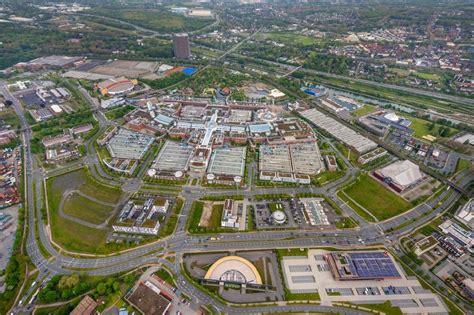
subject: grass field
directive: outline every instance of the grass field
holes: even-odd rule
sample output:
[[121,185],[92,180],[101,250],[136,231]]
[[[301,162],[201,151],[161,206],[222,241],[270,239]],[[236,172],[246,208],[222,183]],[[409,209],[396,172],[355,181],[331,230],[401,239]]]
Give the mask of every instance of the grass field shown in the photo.
[[166,270],[162,268],[163,269],[159,269],[155,274],[157,276],[167,283],[173,286],[175,285],[174,282],[174,277]]
[[[100,254],[105,254],[113,252],[124,247],[124,245],[116,244],[106,244],[108,230],[90,228],[61,217],[58,210],[62,197],[66,192],[79,189],[87,195],[95,197],[100,196],[102,200],[112,202],[120,197],[120,191],[118,187],[112,190],[108,187],[101,184],[90,178],[85,169],[77,170],[60,176],[49,178],[46,182],[46,187],[48,194],[48,204],[52,237],[56,243],[67,250],[80,252]],[[71,208],[67,210],[74,213],[79,211]],[[91,214],[86,215],[90,218]],[[84,218],[81,213],[81,218]],[[84,205],[91,205],[87,203]]]
[[354,228],[358,226],[358,225],[352,218],[348,217],[344,217],[340,219],[339,219],[335,224],[337,228],[341,229],[348,228]]
[[390,301],[387,301],[382,304],[358,304],[358,306],[365,308],[371,309],[373,310],[382,312],[386,314],[396,315],[400,315],[403,314],[400,308],[392,305]]
[[338,197],[343,201],[359,215],[364,219],[369,222],[375,222],[375,219],[368,213],[363,209],[361,208],[347,197],[343,192],[344,191],[339,191],[337,194]]
[[142,9],[117,9],[95,8],[90,13],[97,15],[101,15],[117,19],[157,31],[171,32],[180,31],[190,31],[198,29],[212,23],[213,19],[200,19],[188,18],[179,14],[175,14],[163,9],[150,9],[146,10]]
[[85,177],[85,181],[79,188],[79,190],[88,196],[101,200],[111,203],[117,203],[121,196],[121,191],[119,187],[105,185],[97,181],[91,177],[86,175]]
[[[439,130],[442,126],[438,124],[436,124],[434,128],[431,130],[429,130],[429,126],[431,125],[431,122],[421,119],[413,117],[409,116],[411,117],[407,117],[412,123],[409,127],[414,130],[414,136],[418,138],[422,138],[424,136],[429,134],[438,137],[438,134]],[[458,132],[458,130],[450,127],[450,131],[449,136],[451,136]]]
[[368,114],[373,112],[378,109],[378,107],[373,105],[367,104],[364,105],[364,106],[355,110],[351,112],[351,116],[352,115],[356,117],[360,117]]
[[328,172],[330,171],[323,172],[312,178],[312,184],[320,187],[321,186],[333,181],[345,175],[345,171],[338,170],[340,171]]
[[94,224],[100,224],[104,222],[111,215],[113,211],[113,207],[99,204],[95,202],[76,193],[73,193],[69,199],[65,202],[63,212],[73,217],[81,219]]
[[212,213],[209,224],[209,228],[214,229],[220,228],[221,226],[221,221],[224,205],[220,204],[221,205],[213,205],[212,209]]
[[459,159],[457,163],[455,173],[456,173],[467,168],[471,166],[472,164],[469,160],[461,159]]
[[13,130],[17,129],[20,125],[19,119],[15,112],[13,108],[5,108],[4,110],[0,111],[0,120],[3,120],[7,125],[11,125]]
[[318,301],[320,300],[320,296],[319,293],[295,293],[287,292],[285,289],[285,300],[288,301],[304,301],[308,300],[313,301]]
[[410,75],[410,71],[408,70],[403,69],[399,68],[387,68],[387,70],[385,71],[396,74],[399,77],[406,77]]
[[[106,230],[93,229],[70,221],[59,216],[58,209],[62,196],[63,190],[61,186],[61,181],[56,180],[59,178],[53,178],[47,180],[48,201],[51,229],[53,240],[61,246],[69,250],[81,252],[97,253],[103,251],[107,234]],[[71,173],[61,176],[62,177],[67,176],[68,178],[72,178]]]
[[280,210],[280,211],[284,211],[284,209],[281,203],[277,203],[273,202],[275,203],[269,203],[268,206],[271,212],[274,212]]
[[164,237],[171,235],[174,231],[178,222],[178,217],[180,213],[183,206],[183,199],[179,198],[175,200],[177,201],[173,207],[172,212],[167,219],[162,225],[159,232],[159,236],[163,238]]
[[308,248],[305,248],[302,250],[298,248],[293,248],[295,249],[276,249],[277,255],[279,258],[287,256],[303,256],[307,257],[308,255]]
[[287,44],[295,44],[304,46],[308,46],[320,43],[321,41],[320,39],[313,37],[305,36],[292,33],[286,33],[273,32],[269,33],[264,33],[259,37]]
[[438,82],[441,81],[441,77],[437,74],[429,73],[419,72],[415,72],[413,75],[421,79],[434,81]]
[[375,216],[379,220],[385,220],[404,212],[411,208],[411,204],[388,189],[367,174],[361,174],[355,183],[343,190],[347,195]]

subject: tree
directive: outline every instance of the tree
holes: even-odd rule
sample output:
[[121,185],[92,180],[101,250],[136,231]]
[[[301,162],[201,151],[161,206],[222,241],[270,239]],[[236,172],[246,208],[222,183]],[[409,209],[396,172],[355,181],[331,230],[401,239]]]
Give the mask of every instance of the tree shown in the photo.
[[120,289],[120,283],[116,281],[113,283],[113,288],[114,292],[118,292]]
[[432,131],[435,127],[435,122],[433,121],[428,125],[427,129],[428,127],[428,130]]
[[107,288],[106,284],[101,282],[101,283],[98,284],[96,288],[98,294],[100,295],[104,295],[106,292]]

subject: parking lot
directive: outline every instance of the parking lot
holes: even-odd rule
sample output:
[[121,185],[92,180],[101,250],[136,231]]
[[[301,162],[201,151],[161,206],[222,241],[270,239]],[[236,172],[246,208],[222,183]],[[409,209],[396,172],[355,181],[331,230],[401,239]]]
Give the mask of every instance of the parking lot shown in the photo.
[[7,265],[12,252],[12,247],[14,240],[15,233],[17,228],[18,214],[18,210],[19,206],[17,205],[0,210],[0,214],[5,214],[3,215],[9,216],[8,223],[8,227],[2,231],[0,231],[0,270],[4,270]]
[[[323,200],[321,203],[321,213],[318,215],[308,215],[307,212],[308,201],[318,198],[304,198],[302,199],[294,198],[288,199],[280,199],[255,201],[250,204],[253,208],[254,221],[257,229],[277,229],[281,228],[324,229],[329,229],[334,227],[334,223],[340,216],[335,213],[328,203]],[[272,219],[272,213],[275,211],[271,209],[273,204],[282,204],[282,210],[286,215],[287,219],[285,224],[275,224]]]
[[[259,229],[268,229],[291,228],[295,228],[301,226],[304,221],[300,213],[297,209],[296,201],[293,199],[284,200],[280,199],[278,200],[270,200],[256,201],[251,204],[253,206],[256,228]],[[277,204],[282,205],[277,210],[283,211],[286,215],[287,219],[285,224],[277,224],[273,222],[272,217],[272,213],[275,211],[270,208],[277,209],[273,206]]]

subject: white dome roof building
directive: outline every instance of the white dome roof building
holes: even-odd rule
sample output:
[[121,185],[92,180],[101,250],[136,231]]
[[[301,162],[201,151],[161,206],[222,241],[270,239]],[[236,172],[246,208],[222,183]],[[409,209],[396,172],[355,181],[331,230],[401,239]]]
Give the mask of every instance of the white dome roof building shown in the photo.
[[287,219],[287,217],[285,213],[282,211],[278,210],[274,212],[273,212],[271,216],[272,220],[275,224],[280,224],[280,225],[285,223]]

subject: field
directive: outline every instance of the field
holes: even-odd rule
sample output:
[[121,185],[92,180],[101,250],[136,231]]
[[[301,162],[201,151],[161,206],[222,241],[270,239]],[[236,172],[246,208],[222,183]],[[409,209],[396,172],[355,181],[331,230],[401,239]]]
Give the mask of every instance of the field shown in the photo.
[[427,73],[419,72],[415,72],[414,75],[419,78],[421,79],[434,81],[438,82],[442,80],[438,74]]
[[[118,200],[120,193],[119,188],[113,188],[101,184],[90,178],[85,169],[77,170],[60,176],[49,178],[46,183],[46,187],[48,194],[48,205],[50,222],[52,237],[57,244],[66,249],[72,251],[102,254],[113,252],[121,247],[119,244],[106,244],[108,229],[95,229],[71,221],[60,216],[59,211],[59,207],[64,194],[69,191],[78,190],[89,196],[106,201]],[[81,218],[86,219],[81,213]],[[90,195],[86,192],[93,193]],[[99,196],[103,198],[97,198]]]
[[173,211],[172,212],[166,220],[166,221],[162,223],[162,227],[160,228],[159,235],[161,238],[166,237],[172,234],[174,231],[178,222],[178,218],[179,214],[180,213],[183,206],[183,200],[184,199],[178,198],[171,211]]
[[368,114],[373,112],[378,109],[378,107],[373,105],[367,104],[364,105],[364,106],[355,110],[351,112],[352,115],[356,117],[360,117]]
[[392,73],[393,73],[400,77],[406,77],[410,75],[410,71],[404,69],[398,68],[389,68],[385,71]]
[[314,44],[318,44],[321,40],[317,38],[301,35],[290,33],[283,33],[274,32],[270,33],[266,33],[261,35],[262,38],[268,39],[287,44],[293,44],[305,46],[309,46]]
[[116,19],[134,24],[156,31],[172,32],[181,31],[190,31],[199,29],[211,23],[212,19],[203,19],[187,18],[181,15],[175,14],[165,10],[160,10],[152,9],[148,10],[130,9],[119,9],[93,8],[95,9],[89,13],[96,15],[100,15]]
[[13,108],[6,108],[1,111],[0,112],[0,120],[4,120],[7,125],[11,125],[13,127],[10,129],[17,130],[15,129],[19,128],[20,124],[18,117],[15,112]]
[[[409,116],[408,118],[412,123],[409,127],[414,130],[414,136],[418,138],[421,138],[426,135],[432,135],[436,137],[440,136],[439,135],[439,131],[442,126],[438,124],[434,124],[436,125],[430,131],[429,127],[431,124],[431,122],[421,119]],[[450,131],[448,136],[451,136],[458,132],[458,130],[450,127]]]
[[349,228],[354,228],[358,226],[358,225],[352,218],[348,217],[344,217],[335,222],[336,227],[340,229]]
[[121,192],[120,188],[112,186],[105,185],[98,182],[90,176],[85,176],[85,182],[78,188],[81,192],[90,197],[101,200],[111,203],[117,203],[121,196]]
[[232,232],[232,230],[225,229],[221,227],[221,220],[223,209],[223,205],[212,205],[212,212],[209,217],[207,221],[207,226],[199,226],[204,212],[204,202],[198,200],[193,206],[191,214],[189,219],[187,223],[188,231],[192,233],[200,233],[223,232]]
[[372,178],[367,174],[361,174],[356,182],[356,183],[343,190],[347,195],[375,216],[379,220],[385,220],[395,216],[404,212],[411,208],[411,204],[394,193]]
[[471,166],[471,162],[468,160],[463,159],[459,159],[457,163],[455,173],[457,173]]
[[211,218],[209,224],[209,228],[214,229],[221,227],[221,220],[224,206],[222,205],[224,204],[220,204],[218,205],[213,205],[212,208],[212,213]]
[[100,204],[81,195],[77,193],[73,193],[69,199],[65,202],[63,210],[65,214],[67,214],[73,217],[81,219],[94,224],[100,224],[104,222],[112,213],[114,208],[111,206]]

